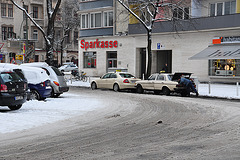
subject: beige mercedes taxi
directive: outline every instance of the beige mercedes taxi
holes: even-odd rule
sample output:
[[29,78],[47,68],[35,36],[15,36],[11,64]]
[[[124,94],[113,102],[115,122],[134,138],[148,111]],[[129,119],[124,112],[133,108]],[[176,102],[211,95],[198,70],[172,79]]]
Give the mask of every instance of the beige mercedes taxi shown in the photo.
[[103,76],[98,79],[93,80],[91,83],[91,87],[93,90],[98,88],[103,89],[113,89],[114,91],[125,90],[130,89],[128,90],[133,90],[137,89],[133,86],[135,86],[135,82],[136,82],[142,79],[137,79],[136,77],[129,73],[125,72],[113,72],[111,73],[107,73],[103,75]]
[[155,94],[159,94],[161,92],[166,95],[170,95],[171,92],[174,92],[178,83],[179,82],[173,81],[172,80],[172,74],[164,73],[158,74],[160,73],[156,73],[154,74],[153,74],[146,80],[137,81],[135,86],[138,93],[143,93],[145,89],[146,90],[154,91]]

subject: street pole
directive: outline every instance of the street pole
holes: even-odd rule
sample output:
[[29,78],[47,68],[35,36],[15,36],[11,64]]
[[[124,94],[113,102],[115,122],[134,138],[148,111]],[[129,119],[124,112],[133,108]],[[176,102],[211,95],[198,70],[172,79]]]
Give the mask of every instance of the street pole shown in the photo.
[[[26,36],[25,49],[25,58],[27,56],[28,50],[28,18],[26,14],[24,12],[26,24]],[[22,2],[23,4],[23,8],[27,9],[24,7],[24,1]],[[27,61],[28,61],[28,59],[24,59]]]

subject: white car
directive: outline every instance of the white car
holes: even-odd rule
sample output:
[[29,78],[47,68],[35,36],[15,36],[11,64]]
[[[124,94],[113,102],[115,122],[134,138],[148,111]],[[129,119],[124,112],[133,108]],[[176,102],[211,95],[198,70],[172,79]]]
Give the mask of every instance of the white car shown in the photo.
[[117,91],[125,89],[130,89],[135,90],[135,88],[134,86],[136,81],[138,81],[142,79],[137,79],[136,77],[129,73],[123,72],[117,72],[115,73],[107,73],[103,75],[100,79],[96,79],[91,82],[91,88],[94,89],[100,88],[107,89],[114,89],[112,90]]
[[159,94],[161,92],[166,95],[170,95],[171,92],[174,92],[178,84],[178,82],[174,81],[172,81],[172,75],[167,73],[163,74],[155,73],[157,74],[153,74],[147,79],[149,80],[145,80],[137,81],[135,86],[138,93],[143,93],[145,89],[146,90],[149,90],[154,91],[155,94]]
[[66,64],[58,68],[60,71],[64,72],[68,72],[73,70],[77,70],[79,68],[74,64]]

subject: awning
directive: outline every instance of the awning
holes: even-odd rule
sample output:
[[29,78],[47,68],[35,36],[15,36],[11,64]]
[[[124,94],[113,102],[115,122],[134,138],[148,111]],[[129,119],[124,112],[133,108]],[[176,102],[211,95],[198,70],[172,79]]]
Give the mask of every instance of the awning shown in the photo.
[[220,44],[218,45],[212,45],[207,47],[207,48],[193,56],[189,58],[189,60],[193,60],[210,59],[240,59],[240,44]]

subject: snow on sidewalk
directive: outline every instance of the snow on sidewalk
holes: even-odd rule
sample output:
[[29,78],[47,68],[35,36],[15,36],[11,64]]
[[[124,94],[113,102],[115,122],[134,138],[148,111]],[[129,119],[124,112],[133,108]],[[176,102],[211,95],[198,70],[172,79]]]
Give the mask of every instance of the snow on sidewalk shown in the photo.
[[[200,83],[198,86],[198,91],[200,96],[216,97],[223,98],[227,98],[231,99],[232,98],[236,99],[240,99],[240,87],[239,85],[238,92],[238,96],[237,93],[237,85],[223,84],[210,84],[210,94],[209,91],[209,84]],[[70,82],[70,80],[67,84],[70,86],[77,86],[90,87],[90,83],[89,81],[85,82],[79,81],[74,81]]]

